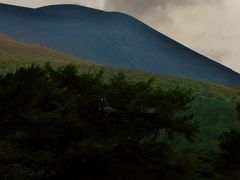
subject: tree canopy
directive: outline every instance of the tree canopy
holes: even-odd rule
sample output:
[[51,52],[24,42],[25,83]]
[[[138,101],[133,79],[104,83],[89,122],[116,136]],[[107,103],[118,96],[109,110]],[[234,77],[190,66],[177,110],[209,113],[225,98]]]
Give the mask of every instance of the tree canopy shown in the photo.
[[56,69],[47,64],[45,67],[35,65],[12,72],[0,76],[0,179],[37,179],[41,180],[48,179],[81,179],[85,180],[100,179],[146,179],[150,180],[183,177],[187,172],[185,162],[178,158],[168,143],[157,139],[160,131],[166,131],[171,138],[176,134],[184,135],[187,140],[191,140],[199,129],[192,116],[183,112],[189,108],[189,104],[193,98],[190,90],[171,89],[167,91],[155,86],[152,79],[146,82],[131,80],[121,73],[116,74],[110,78],[106,78],[103,72],[93,73],[80,73],[75,66],[71,65]]
[[[219,139],[219,145],[221,150],[219,154],[217,156],[215,164],[215,172],[226,178],[231,179],[240,179],[240,153],[239,155],[240,149],[240,135],[239,128],[235,128],[237,129],[231,129],[228,131],[224,132],[222,136]],[[240,119],[240,105],[238,102],[236,109],[238,113],[239,121]]]

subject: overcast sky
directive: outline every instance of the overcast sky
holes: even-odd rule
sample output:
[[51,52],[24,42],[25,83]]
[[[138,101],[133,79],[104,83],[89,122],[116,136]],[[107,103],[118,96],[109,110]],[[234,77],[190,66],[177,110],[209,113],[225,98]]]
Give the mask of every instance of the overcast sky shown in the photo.
[[219,62],[227,66],[236,71],[240,72],[240,0],[0,0],[1,3],[11,4],[32,7],[37,7],[50,4],[66,3],[69,4],[79,4],[100,9],[111,11],[119,11],[124,12],[136,17],[157,30],[185,45]]

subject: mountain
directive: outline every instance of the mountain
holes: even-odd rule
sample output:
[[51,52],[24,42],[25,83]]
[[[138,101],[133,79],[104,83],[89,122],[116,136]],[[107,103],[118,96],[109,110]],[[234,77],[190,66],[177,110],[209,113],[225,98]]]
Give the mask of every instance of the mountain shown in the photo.
[[107,65],[112,67],[125,68],[133,70],[137,70],[171,76],[181,77],[196,80],[204,81],[231,86],[240,86],[240,75],[232,70],[201,55],[182,45],[160,33],[134,18],[125,14],[113,12],[107,12],[75,5],[58,5],[50,6],[34,9],[0,4],[0,34],[14,39],[33,44],[39,45],[73,55],[90,61],[98,64]]

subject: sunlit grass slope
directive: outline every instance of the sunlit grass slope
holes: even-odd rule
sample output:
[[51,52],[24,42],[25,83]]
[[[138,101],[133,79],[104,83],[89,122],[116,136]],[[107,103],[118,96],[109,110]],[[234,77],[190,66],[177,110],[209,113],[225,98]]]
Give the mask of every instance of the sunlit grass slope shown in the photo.
[[[192,104],[192,108],[189,113],[195,113],[195,119],[200,125],[200,133],[193,144],[184,147],[184,150],[189,151],[189,149],[200,152],[209,153],[216,150],[216,142],[218,136],[227,129],[236,127],[237,121],[237,112],[235,111],[235,107],[238,100],[238,95],[239,91],[238,89],[195,81],[152,74],[148,74],[141,72],[136,72],[111,68],[92,64],[87,61],[81,60],[75,57],[51,50],[35,46],[25,44],[2,38],[0,41],[0,73],[2,74],[14,70],[19,67],[28,65],[33,63],[42,64],[49,62],[55,67],[66,65],[72,63],[79,67],[80,72],[85,72],[103,69],[105,70],[107,76],[120,71],[125,72],[129,77],[140,80],[146,80],[150,78],[155,78],[155,84],[165,88],[172,88],[176,87],[185,88],[192,88],[195,98]],[[181,145],[181,140],[175,143]]]
[[71,56],[62,53],[47,49],[36,46],[25,44],[11,40],[9,40],[0,36],[0,73],[8,72],[10,70],[14,70],[18,67],[28,65],[35,62],[39,64],[43,64],[47,62],[51,62],[51,64],[57,67],[60,66],[72,63],[84,67],[94,66],[94,65],[86,61],[81,60],[78,58]]

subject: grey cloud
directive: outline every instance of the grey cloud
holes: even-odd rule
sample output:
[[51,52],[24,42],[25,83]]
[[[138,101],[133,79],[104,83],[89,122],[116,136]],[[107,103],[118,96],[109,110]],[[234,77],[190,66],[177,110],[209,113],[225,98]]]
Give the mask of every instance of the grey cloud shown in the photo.
[[192,5],[193,1],[191,0],[180,0],[182,1],[176,0],[153,0],[149,1],[145,0],[113,0],[115,1],[106,0],[105,2],[105,6],[106,8],[121,9],[126,9],[124,10],[131,9],[131,11],[133,11],[142,13],[144,11],[161,6],[161,7],[165,7],[170,4],[179,5],[181,5],[191,3]]
[[154,27],[155,27],[161,23],[171,22],[171,19],[169,15],[171,14],[171,9],[172,7],[181,6],[179,7],[186,6],[195,6],[204,3],[213,4],[222,4],[220,3],[224,0],[105,0],[104,3],[104,8],[105,10],[116,11],[124,12],[137,18],[142,20],[146,23]]
[[164,10],[169,5],[180,5],[185,4],[192,3],[192,0],[181,0],[181,4],[179,0],[169,0],[171,1],[165,0],[150,0],[152,1],[144,0],[116,0],[112,1],[110,0],[106,0],[104,5],[105,9],[110,10],[122,11],[134,16],[138,17],[142,17],[146,15],[147,13],[149,16],[149,12],[152,12],[150,16],[154,16],[152,13],[160,13],[165,19],[166,13],[165,15],[160,12],[163,12]]
[[217,50],[212,50],[206,51],[208,50],[204,50],[200,51],[202,50],[199,51],[201,52],[205,54],[208,54],[209,57],[213,59],[219,61],[217,62],[223,63],[226,59],[230,59],[231,57],[231,52],[230,54],[229,50],[225,49],[219,49]]
[[108,9],[114,9],[123,11],[127,11],[131,13],[143,13],[150,10],[158,8],[166,9],[167,6],[179,6],[192,5],[196,5],[202,3],[219,3],[223,0],[112,0],[114,1],[109,0],[105,0],[105,8]]

